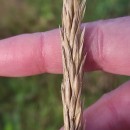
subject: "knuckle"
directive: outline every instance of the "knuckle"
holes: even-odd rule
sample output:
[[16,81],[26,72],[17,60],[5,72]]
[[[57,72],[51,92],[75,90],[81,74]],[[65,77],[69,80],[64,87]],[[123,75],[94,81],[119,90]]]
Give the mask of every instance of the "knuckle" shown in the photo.
[[39,71],[42,72],[40,73],[45,72],[45,56],[44,52],[45,54],[44,41],[44,33],[42,32],[40,32],[40,47],[39,54],[40,52],[39,57],[40,62],[39,67]]
[[98,57],[101,63],[102,61],[103,63],[104,57],[103,49],[104,47],[104,41],[103,28],[101,23],[100,22],[97,26],[97,47],[98,51],[97,49],[98,53]]

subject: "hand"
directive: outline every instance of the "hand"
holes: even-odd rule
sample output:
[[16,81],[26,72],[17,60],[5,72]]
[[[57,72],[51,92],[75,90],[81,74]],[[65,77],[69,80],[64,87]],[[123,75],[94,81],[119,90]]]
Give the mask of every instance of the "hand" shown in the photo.
[[[61,47],[59,30],[58,29],[44,33],[26,34],[2,40],[0,40],[0,75],[3,76],[13,77],[33,75],[43,73],[62,73]],[[89,71],[100,70],[116,74],[130,75],[130,17],[125,17],[111,20],[93,22],[82,25],[86,27],[85,40],[85,50],[88,54],[85,64],[84,71]],[[86,125],[86,130],[130,130],[130,80],[128,82],[122,85],[118,88],[102,97],[101,99],[84,111],[84,121]]]

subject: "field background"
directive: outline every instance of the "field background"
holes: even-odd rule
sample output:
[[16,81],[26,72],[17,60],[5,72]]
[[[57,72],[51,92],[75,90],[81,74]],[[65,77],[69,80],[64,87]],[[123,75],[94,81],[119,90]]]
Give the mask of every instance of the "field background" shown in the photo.
[[[0,80],[0,130],[57,130],[61,127],[63,123],[62,116],[62,106],[60,94],[60,84],[62,79],[62,75],[43,74],[37,76],[21,78],[7,78],[1,77]],[[49,30],[58,27],[61,23],[61,18],[62,0],[0,0],[0,39],[24,33],[30,33]],[[85,76],[85,84],[83,93],[85,98],[85,106],[88,106],[93,103],[103,94],[110,91],[120,84],[129,79],[129,77],[123,76],[114,75],[101,72],[92,72]],[[112,18],[129,15],[130,13],[130,0],[87,0],[87,6],[86,15],[84,21],[92,21],[100,19],[105,19]]]

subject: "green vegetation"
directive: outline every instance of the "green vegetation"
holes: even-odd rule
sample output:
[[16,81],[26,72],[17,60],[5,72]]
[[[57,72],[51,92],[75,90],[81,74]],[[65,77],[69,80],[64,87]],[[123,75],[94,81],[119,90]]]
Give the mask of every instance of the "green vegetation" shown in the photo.
[[[61,75],[43,74],[43,75],[21,78],[0,78],[0,129],[3,130],[56,130],[61,127],[63,123],[62,116],[62,106],[60,94],[60,85],[62,77]],[[21,0],[0,0],[0,39],[11,36],[16,35],[23,33],[31,33],[41,31],[45,31],[50,29],[57,28],[61,23],[61,18],[62,0]],[[84,87],[85,106],[89,105],[96,101],[102,94],[111,90],[121,83],[128,79],[128,77],[121,76],[117,76],[109,74],[98,72],[94,72],[85,77],[86,88]],[[91,21],[99,19],[104,19],[122,16],[129,15],[130,13],[130,0],[88,0],[87,7],[86,16],[84,21]]]

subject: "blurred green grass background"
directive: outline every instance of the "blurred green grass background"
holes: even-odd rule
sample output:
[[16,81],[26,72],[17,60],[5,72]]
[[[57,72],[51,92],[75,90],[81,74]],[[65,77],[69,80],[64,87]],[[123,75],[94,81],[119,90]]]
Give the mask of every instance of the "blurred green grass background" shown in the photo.
[[[60,86],[62,78],[62,75],[44,74],[36,76],[21,78],[7,78],[1,77],[0,80],[0,130],[56,130],[60,128],[63,124],[62,113],[62,106],[60,92]],[[49,30],[57,27],[61,24],[61,20],[62,0],[0,0],[0,39],[16,35],[23,33],[30,33]],[[105,73],[101,72],[92,72],[85,75],[84,82],[85,82],[83,94],[85,98],[85,107],[90,105],[96,101],[101,95],[112,90],[118,85],[129,79],[129,77],[123,76],[119,76]],[[130,0],[87,0],[87,8],[85,17],[84,22],[91,21],[101,19],[105,19],[123,16],[130,15]]]

